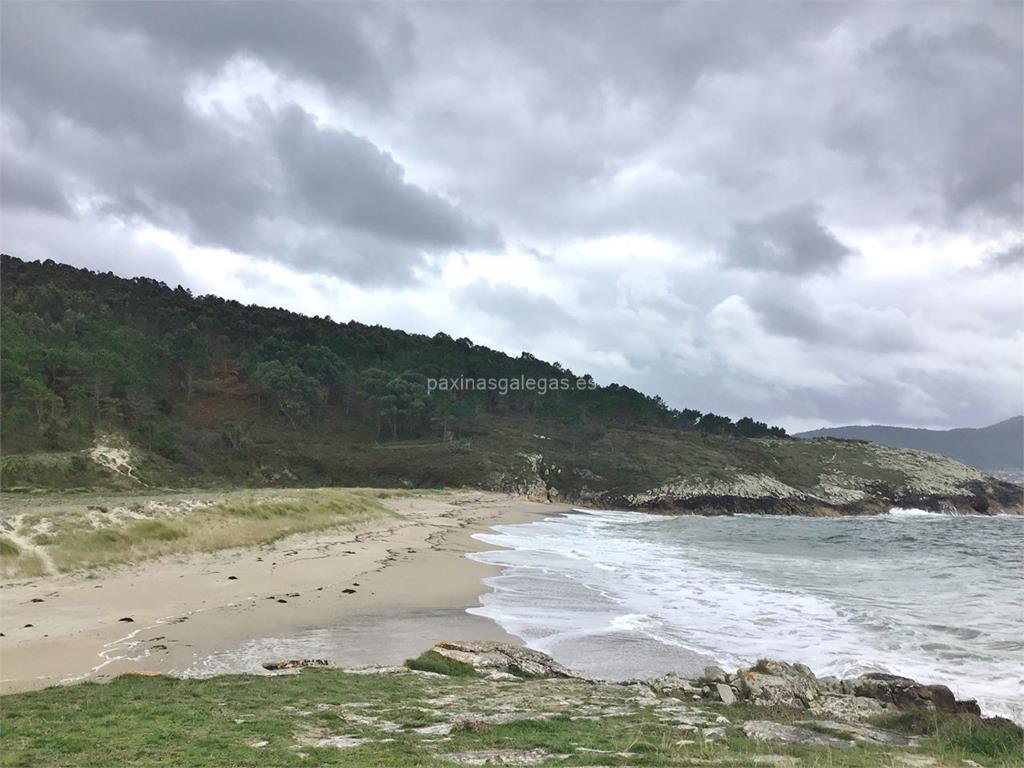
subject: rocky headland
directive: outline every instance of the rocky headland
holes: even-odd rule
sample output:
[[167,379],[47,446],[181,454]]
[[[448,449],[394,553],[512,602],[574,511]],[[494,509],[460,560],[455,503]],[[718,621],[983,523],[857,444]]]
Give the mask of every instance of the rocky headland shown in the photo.
[[[766,454],[760,457],[744,456],[700,472],[682,466],[677,473],[650,487],[639,487],[641,471],[630,479],[630,488],[608,487],[608,478],[577,464],[563,466],[544,454],[522,454],[516,470],[500,477],[495,485],[504,491],[538,500],[556,500],[601,508],[629,509],[677,514],[750,514],[823,516],[883,514],[894,507],[913,508],[940,513],[985,515],[1024,514],[1024,487],[936,454],[836,438],[801,441],[783,440],[756,441]],[[776,454],[782,455],[786,463],[781,463]]]

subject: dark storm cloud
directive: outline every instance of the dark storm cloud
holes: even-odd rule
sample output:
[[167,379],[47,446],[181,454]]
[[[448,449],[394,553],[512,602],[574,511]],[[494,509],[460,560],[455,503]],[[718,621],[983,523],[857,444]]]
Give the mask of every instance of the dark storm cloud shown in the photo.
[[795,275],[833,270],[854,252],[819,222],[819,211],[812,205],[805,204],[769,213],[756,219],[735,222],[732,238],[724,249],[725,261],[732,266],[760,271],[786,273]]
[[[1022,262],[1015,246],[950,279],[949,258],[969,260],[1021,231],[1022,6],[1018,3],[416,3],[5,3],[0,27],[3,250],[137,273],[176,274],[151,239],[133,237],[151,226],[189,241],[364,286],[400,286],[450,330],[469,337],[485,331],[514,351],[544,342],[549,357],[665,396],[672,404],[764,418],[982,421],[1020,390],[1019,305],[988,283]],[[461,289],[461,265],[476,269],[511,242],[502,257],[543,282],[534,292],[481,280]],[[884,263],[912,250],[898,292]],[[375,319],[400,325],[408,315],[381,312]]]
[[989,267],[1000,269],[1008,269],[1024,267],[1024,244],[1017,244],[1000,251],[994,252],[989,255],[987,263]]
[[[31,147],[50,162],[49,174],[66,173],[82,181],[78,192],[90,198],[94,211],[135,223],[166,228],[204,246],[223,247],[368,284],[407,283],[429,264],[430,253],[501,242],[495,228],[477,224],[449,201],[406,180],[403,166],[368,140],[341,129],[318,126],[297,106],[278,113],[256,104],[249,125],[236,125],[227,115],[200,115],[187,106],[185,90],[194,63],[184,54],[201,54],[199,63],[220,64],[239,50],[296,57],[297,64],[337,83],[349,77],[360,92],[377,93],[382,71],[372,63],[403,42],[400,30],[357,46],[346,42],[379,29],[359,22],[373,10],[310,5],[291,15],[286,8],[256,4],[232,26],[239,13],[217,3],[91,6],[30,5],[13,3],[5,9],[3,32],[4,107],[15,149]],[[30,204],[67,215],[44,167],[30,169],[11,152],[5,173],[5,205]],[[331,59],[327,42],[332,40],[343,52]],[[317,30],[303,45],[303,34]]]
[[70,214],[70,209],[67,200],[59,185],[54,178],[53,172],[46,164],[31,160],[11,152],[5,147],[0,150],[0,208],[8,209],[30,208],[62,215]]
[[[146,142],[181,142],[191,137],[187,129],[189,119],[183,99],[184,80],[188,70],[159,55],[146,39],[113,32],[95,25],[89,18],[89,6],[43,3],[5,2],[0,33],[3,88],[2,105],[35,132],[47,130],[51,121],[64,119],[104,134],[144,137]],[[124,150],[145,150],[142,144]]]
[[772,291],[754,291],[748,300],[764,329],[770,333],[795,339],[815,345],[824,345],[832,349],[858,349],[879,355],[912,351],[920,348],[922,341],[910,318],[894,306],[876,309],[848,305],[824,308],[808,293],[782,287]]
[[256,57],[274,68],[315,79],[336,90],[349,93],[373,103],[384,103],[391,98],[394,79],[413,65],[414,29],[404,15],[385,3],[208,2],[159,0],[152,2],[103,2],[89,7],[88,12],[111,29],[143,35],[180,58],[182,65],[213,70],[238,52]]
[[345,131],[318,128],[309,115],[296,107],[283,115],[275,127],[273,141],[287,191],[285,196],[327,222],[401,242],[428,247],[455,247],[481,244],[498,245],[496,234],[475,227],[454,205],[407,182],[402,167],[390,156],[365,139]]
[[1024,189],[1024,141],[1021,117],[1024,112],[1024,53],[1020,31],[1024,25],[1024,6],[1018,3],[978,4],[966,8],[965,17],[936,30],[906,22],[874,39],[858,56],[862,74],[859,92],[832,112],[829,135],[834,147],[861,159],[881,184],[934,186],[942,195],[937,209],[950,227],[962,226],[967,216],[1020,224]]

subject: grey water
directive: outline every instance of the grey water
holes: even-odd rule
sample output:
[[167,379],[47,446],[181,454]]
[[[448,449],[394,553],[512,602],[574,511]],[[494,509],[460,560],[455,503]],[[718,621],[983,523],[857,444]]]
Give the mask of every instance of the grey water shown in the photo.
[[952,687],[957,696],[977,698],[985,712],[1024,721],[1024,517],[951,516],[896,509],[886,516],[831,518],[748,516],[661,516],[630,512],[579,512],[521,525],[500,526],[475,538],[502,548],[469,556],[504,569],[485,581],[491,589],[470,612],[491,618],[508,631],[564,663],[603,677],[631,677],[674,670],[691,675],[711,661],[732,669],[764,657],[803,662],[820,675],[850,676],[870,671],[886,671]]

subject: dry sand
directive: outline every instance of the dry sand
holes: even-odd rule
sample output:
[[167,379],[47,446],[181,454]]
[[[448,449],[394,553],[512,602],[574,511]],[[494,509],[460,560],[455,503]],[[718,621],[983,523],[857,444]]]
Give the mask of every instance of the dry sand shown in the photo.
[[292,537],[261,547],[168,558],[98,572],[55,576],[0,586],[0,693],[28,690],[81,679],[104,679],[127,672],[242,671],[232,662],[248,649],[247,667],[260,668],[254,654],[314,648],[336,665],[393,664],[419,653],[441,638],[514,640],[489,620],[465,613],[486,589],[480,581],[496,569],[467,559],[465,553],[487,548],[470,536],[495,524],[524,522],[570,510],[565,506],[535,503],[484,492],[462,491],[384,501],[403,517],[379,522],[357,533],[337,529]]

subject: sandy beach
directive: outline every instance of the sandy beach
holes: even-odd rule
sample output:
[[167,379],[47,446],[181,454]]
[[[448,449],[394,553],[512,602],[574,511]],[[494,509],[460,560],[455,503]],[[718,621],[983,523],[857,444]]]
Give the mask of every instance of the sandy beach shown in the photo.
[[480,581],[496,569],[467,559],[465,553],[487,548],[470,537],[496,524],[524,522],[565,511],[570,507],[532,502],[480,491],[459,491],[385,500],[400,517],[382,520],[355,532],[336,529],[290,537],[265,546],[157,559],[129,566],[39,578],[0,586],[0,693],[24,691],[82,679],[105,679],[128,672],[195,673],[243,670],[225,662],[250,649],[246,664],[258,668],[258,654],[324,647],[320,655],[339,665],[395,664],[426,649],[434,642],[444,638],[513,640],[491,621],[465,613],[486,588]]

